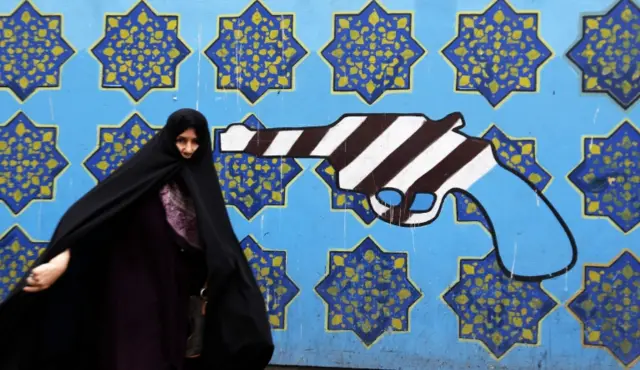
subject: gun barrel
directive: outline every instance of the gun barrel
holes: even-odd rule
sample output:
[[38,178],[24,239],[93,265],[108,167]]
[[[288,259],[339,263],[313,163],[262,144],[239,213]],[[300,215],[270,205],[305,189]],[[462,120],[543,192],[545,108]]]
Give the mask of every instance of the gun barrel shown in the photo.
[[350,116],[342,119],[332,126],[310,127],[299,129],[292,128],[278,129],[266,129],[254,130],[240,124],[229,126],[221,135],[221,152],[241,152],[264,157],[297,157],[301,158],[318,157],[328,157],[366,120],[367,116]]

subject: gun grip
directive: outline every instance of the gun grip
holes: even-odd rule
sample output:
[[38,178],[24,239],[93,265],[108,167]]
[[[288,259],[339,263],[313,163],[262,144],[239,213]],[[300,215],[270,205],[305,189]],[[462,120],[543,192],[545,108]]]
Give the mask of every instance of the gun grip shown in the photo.
[[466,194],[475,201],[487,220],[500,266],[507,275],[520,280],[538,281],[555,277],[563,274],[575,265],[577,258],[577,249],[574,237],[562,218],[547,198],[531,183],[522,175],[500,166],[496,166],[486,175],[467,189]]

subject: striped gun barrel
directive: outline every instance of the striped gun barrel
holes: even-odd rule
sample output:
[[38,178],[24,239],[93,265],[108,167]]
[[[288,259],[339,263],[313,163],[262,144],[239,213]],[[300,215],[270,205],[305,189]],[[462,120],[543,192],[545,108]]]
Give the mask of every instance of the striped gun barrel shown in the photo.
[[[331,125],[314,127],[252,130],[241,124],[233,124],[220,134],[221,152],[240,152],[262,157],[320,158],[327,159],[336,172],[338,189],[366,194],[377,217],[389,223],[402,226],[416,226],[431,223],[436,217],[447,194],[454,189],[465,190],[492,169],[497,163],[490,143],[486,140],[469,137],[457,131],[465,125],[461,113],[453,113],[440,120],[432,120],[421,114],[388,114],[344,115]],[[416,197],[420,192],[434,195],[434,202],[428,210],[418,212],[411,209]],[[379,196],[380,192],[391,188],[402,195],[399,204],[394,205],[386,204]]]

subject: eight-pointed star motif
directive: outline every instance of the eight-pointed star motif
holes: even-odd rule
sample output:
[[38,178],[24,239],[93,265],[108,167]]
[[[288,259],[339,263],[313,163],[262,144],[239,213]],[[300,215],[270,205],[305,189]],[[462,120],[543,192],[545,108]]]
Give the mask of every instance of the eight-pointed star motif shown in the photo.
[[23,102],[39,89],[54,89],[60,87],[62,65],[76,52],[62,36],[62,15],[43,15],[28,1],[24,1],[13,13],[7,16],[0,16],[0,88],[9,89],[19,100]]
[[58,177],[67,167],[69,163],[57,146],[58,128],[54,126],[42,126],[34,124],[24,113],[20,112],[5,124],[0,127],[0,198],[16,216],[35,200],[54,200],[55,184]]
[[567,53],[568,58],[582,71],[582,91],[588,93],[606,93],[618,103],[624,110],[630,108],[640,97],[640,66],[639,62],[640,46],[640,8],[631,0],[619,0],[606,14],[598,15],[584,16],[582,24],[582,37]]
[[101,181],[105,179],[123,163],[127,159],[137,152],[141,148],[154,136],[158,129],[149,125],[139,114],[135,113],[118,127],[111,127],[103,126],[98,128],[98,146],[92,154],[83,162],[85,167],[97,181]]
[[239,91],[251,104],[255,104],[268,92],[274,90],[291,92],[294,88],[294,69],[308,53],[302,44],[295,38],[293,14],[274,14],[259,1],[255,1],[239,16],[219,16],[218,36],[204,53],[216,67],[216,86],[219,91]]
[[322,57],[328,62],[333,71],[333,91],[339,93],[356,93],[368,104],[372,104],[388,92],[409,92],[412,87],[412,68],[427,52],[413,36],[413,14],[388,12],[376,1],[372,1],[357,14],[348,13],[335,15],[333,29],[333,38],[321,52]]
[[286,315],[288,306],[298,294],[300,290],[287,274],[287,255],[286,251],[272,250],[265,250],[257,243],[253,237],[247,236],[240,243],[249,264],[257,281],[266,304],[270,323],[273,329],[282,330],[286,330]]
[[191,52],[187,45],[179,37],[179,15],[158,15],[145,1],[141,1],[126,14],[106,16],[104,37],[90,50],[102,65],[101,86],[107,89],[124,89],[133,100],[139,102],[151,89],[175,89],[177,84],[179,65]]
[[460,259],[459,280],[443,294],[443,299],[458,317],[459,338],[478,341],[498,360],[517,344],[539,345],[539,333],[542,320],[557,306],[557,302],[543,290],[540,282],[527,282],[517,281],[504,274],[497,261],[496,251],[492,251],[482,259]]
[[631,233],[640,222],[640,157],[640,131],[631,121],[623,121],[608,137],[583,137],[583,159],[578,165],[568,176],[569,181],[583,194],[583,212],[586,217],[603,217],[608,219],[620,230],[625,233]]
[[588,264],[584,266],[583,287],[574,298],[569,301],[568,308],[582,324],[582,341],[584,345],[594,347],[605,348],[620,362],[626,367],[631,368],[640,358],[640,260],[629,250],[625,250],[622,254],[608,265],[602,265]]
[[[243,153],[231,153],[221,152],[220,137],[221,130],[213,130],[214,146],[213,151],[214,165],[219,175],[220,184],[226,204],[233,207],[248,220],[251,220],[264,209],[270,207],[286,207],[286,193],[288,188],[303,170],[299,162],[293,158],[276,158],[258,157]],[[255,115],[251,115],[242,121],[248,128],[258,130],[266,128]]]
[[539,35],[539,14],[535,12],[518,12],[505,0],[497,0],[483,13],[459,13],[457,36],[441,51],[445,58],[452,64],[456,71],[455,90],[461,92],[479,92],[494,108],[502,102],[513,92],[536,92],[539,84],[539,72],[544,63],[552,56],[552,52]]
[[315,289],[326,305],[327,311],[326,324],[328,331],[351,331],[357,335],[367,347],[372,346],[386,332],[409,332],[410,312],[415,303],[422,297],[422,293],[410,280],[408,268],[408,252],[384,252],[371,238],[367,238],[352,251],[330,251],[328,273],[318,284]]
[[32,240],[20,226],[17,225],[10,228],[4,235],[0,237],[0,277],[0,304],[13,292],[19,282],[36,261],[47,246],[47,242]]

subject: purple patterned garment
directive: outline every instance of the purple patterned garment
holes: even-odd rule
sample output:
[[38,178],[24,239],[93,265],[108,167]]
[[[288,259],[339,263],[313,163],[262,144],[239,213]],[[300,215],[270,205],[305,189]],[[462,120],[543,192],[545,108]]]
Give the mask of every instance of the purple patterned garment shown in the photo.
[[167,184],[160,190],[160,196],[167,215],[167,220],[171,227],[190,244],[196,248],[200,248],[197,226],[195,209],[192,200],[184,196],[176,184]]

